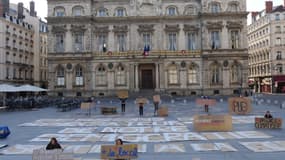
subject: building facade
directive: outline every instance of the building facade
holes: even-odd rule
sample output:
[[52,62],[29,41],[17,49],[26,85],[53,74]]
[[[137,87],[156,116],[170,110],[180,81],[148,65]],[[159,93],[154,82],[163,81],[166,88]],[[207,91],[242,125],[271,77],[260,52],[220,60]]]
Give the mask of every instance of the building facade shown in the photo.
[[249,78],[251,87],[257,92],[280,93],[285,93],[285,72],[284,70],[285,62],[284,58],[285,54],[285,38],[284,34],[285,30],[285,10],[284,5],[274,6],[272,1],[266,1],[265,4],[265,10],[258,12],[252,12],[252,23],[248,27],[249,58]]
[[51,95],[68,96],[86,96],[113,95],[119,90],[128,90],[132,92],[138,92],[146,89],[161,92],[180,95],[212,95],[216,94],[229,95],[240,92],[241,88],[247,88],[248,54],[247,50],[246,23],[247,16],[245,0],[177,0],[173,1],[167,0],[120,0],[116,1],[98,0],[48,0],[48,23],[49,31],[48,38],[49,90]]
[[[44,59],[47,61],[47,24],[43,22],[40,23],[40,19],[36,17],[36,13],[30,12],[34,9],[27,10],[29,9],[24,8],[23,3],[15,4],[10,4],[5,1],[4,5],[8,5],[9,11],[4,13],[0,18],[0,62],[0,82],[10,84],[17,85],[30,84],[39,86],[44,87],[43,83],[47,88],[47,79],[40,79],[40,59]],[[45,33],[43,32],[40,33],[40,24],[45,26]],[[40,35],[45,36],[45,43],[40,43]],[[42,45],[45,50],[45,54],[40,54],[40,49]],[[47,63],[45,61],[45,66],[41,68],[47,73]],[[7,9],[7,6],[3,7]]]

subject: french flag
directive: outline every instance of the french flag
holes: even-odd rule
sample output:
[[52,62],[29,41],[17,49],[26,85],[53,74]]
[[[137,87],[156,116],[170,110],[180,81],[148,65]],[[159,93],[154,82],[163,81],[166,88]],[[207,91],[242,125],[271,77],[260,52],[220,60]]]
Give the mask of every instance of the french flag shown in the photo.
[[143,54],[144,56],[148,56],[150,51],[150,49],[149,45],[145,45],[147,46],[144,46],[144,50]]

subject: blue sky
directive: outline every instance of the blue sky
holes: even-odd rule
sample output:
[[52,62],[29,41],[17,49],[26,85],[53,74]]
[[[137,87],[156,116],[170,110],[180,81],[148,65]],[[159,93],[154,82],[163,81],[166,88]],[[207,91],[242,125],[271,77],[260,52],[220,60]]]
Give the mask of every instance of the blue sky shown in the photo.
[[[247,0],[247,10],[250,11],[259,11],[265,8],[265,1],[267,0]],[[38,16],[42,17],[42,18],[47,16],[47,1],[45,0],[34,0],[36,5],[36,10],[38,14]],[[10,3],[14,3],[23,2],[25,7],[28,8],[29,8],[29,2],[32,0],[10,0]],[[272,0],[274,5],[282,5],[284,0]]]

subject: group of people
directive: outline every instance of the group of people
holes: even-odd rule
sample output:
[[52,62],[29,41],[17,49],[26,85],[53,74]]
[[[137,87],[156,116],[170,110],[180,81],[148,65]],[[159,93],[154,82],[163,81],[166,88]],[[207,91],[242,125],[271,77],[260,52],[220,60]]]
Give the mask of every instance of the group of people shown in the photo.
[[[124,113],[125,113],[126,103],[126,99],[120,99],[121,101],[121,112]],[[140,103],[138,104],[139,108],[139,115],[142,116],[143,116],[144,111],[143,107],[144,109],[144,103]],[[154,102],[154,116],[157,116],[158,112],[158,110],[159,102]]]

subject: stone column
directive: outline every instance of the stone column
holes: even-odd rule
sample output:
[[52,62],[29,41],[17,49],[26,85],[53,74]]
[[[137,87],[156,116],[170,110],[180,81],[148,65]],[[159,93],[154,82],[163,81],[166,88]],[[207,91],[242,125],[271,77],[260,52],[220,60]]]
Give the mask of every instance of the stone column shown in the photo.
[[139,89],[139,77],[138,68],[138,64],[135,64],[135,91],[137,91],[138,93]]
[[156,75],[155,78],[156,83],[155,90],[156,91],[160,91],[160,87],[159,84],[160,86],[159,80],[160,82],[159,68],[160,67],[159,63],[156,63],[155,70]]
[[71,31],[67,31],[65,37],[65,52],[73,52],[73,41],[72,32]]

